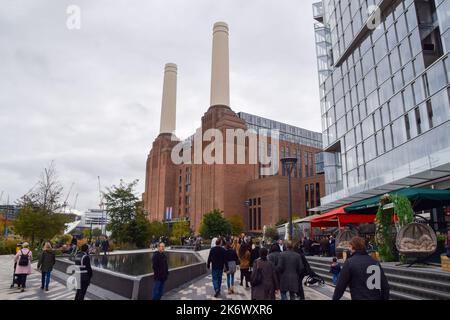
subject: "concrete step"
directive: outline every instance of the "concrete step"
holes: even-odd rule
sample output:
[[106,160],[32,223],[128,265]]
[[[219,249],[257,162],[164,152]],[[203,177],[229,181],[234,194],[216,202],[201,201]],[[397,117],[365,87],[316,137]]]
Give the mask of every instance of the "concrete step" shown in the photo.
[[392,290],[407,294],[416,296],[426,300],[450,300],[450,294],[441,291],[420,287],[416,287],[418,286],[394,282],[390,282],[389,284]]
[[434,280],[417,278],[412,278],[412,277],[388,273],[386,275],[390,284],[392,282],[399,283],[416,286],[418,287],[430,289],[440,291],[444,293],[450,294],[450,282],[443,282]]
[[[391,299],[410,300],[450,300],[450,275],[436,270],[419,270],[416,268],[407,268],[398,266],[382,265],[388,279],[391,289]],[[331,262],[330,258],[312,257],[307,257],[309,263],[311,267],[316,273],[324,278],[326,282],[331,283],[333,277],[329,272]]]

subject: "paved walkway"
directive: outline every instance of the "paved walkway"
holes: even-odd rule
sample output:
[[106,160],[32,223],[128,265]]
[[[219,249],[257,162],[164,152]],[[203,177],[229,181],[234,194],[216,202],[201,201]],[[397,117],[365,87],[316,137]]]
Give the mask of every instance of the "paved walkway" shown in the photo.
[[[47,292],[40,289],[41,285],[41,273],[36,270],[36,263],[32,264],[33,273],[27,277],[26,288],[25,292],[20,292],[15,285],[15,289],[9,289],[12,282],[13,266],[13,260],[14,256],[10,255],[0,256],[0,300],[73,300],[75,296],[75,291],[70,291],[62,284],[52,279],[49,288],[50,290]],[[88,294],[85,299],[88,300],[92,298]]]
[[[224,274],[222,279],[221,296],[215,299],[211,273],[194,280],[187,284],[168,292],[163,298],[163,300],[251,300],[251,289],[244,286],[240,286],[240,272],[238,271],[235,275],[235,294],[228,294],[226,278],[226,274]],[[325,284],[323,287],[319,286],[307,287],[304,286],[305,296],[306,300],[330,300],[334,291],[334,287]],[[199,252],[198,252],[204,261],[206,261],[210,250],[204,250]],[[350,298],[349,294],[345,292],[343,300],[346,300]],[[277,296],[277,300],[279,300],[280,296]]]

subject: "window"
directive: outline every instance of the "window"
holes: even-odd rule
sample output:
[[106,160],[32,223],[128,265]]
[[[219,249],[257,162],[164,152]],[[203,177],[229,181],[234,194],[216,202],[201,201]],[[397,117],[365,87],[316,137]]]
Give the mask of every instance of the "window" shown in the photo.
[[392,134],[394,142],[394,146],[396,147],[402,144],[407,141],[406,131],[405,128],[404,119],[403,117],[394,121],[392,125]]
[[320,196],[320,184],[318,183],[316,183],[316,206],[320,206],[321,205]]
[[253,230],[252,215],[252,209],[249,209],[249,229],[252,230]]
[[411,128],[409,119],[409,115],[407,113],[404,118],[405,118],[406,137],[407,140],[410,140],[411,138]]
[[415,113],[415,120],[416,124],[417,132],[419,135],[422,133],[422,122],[420,112],[420,110],[418,106],[414,111]]
[[314,194],[314,184],[310,184],[310,190],[311,196],[310,194],[311,199],[310,204],[311,202],[311,207],[314,207],[314,203],[315,199]]
[[433,128],[433,112],[432,107],[431,100],[428,100],[426,103],[427,116],[428,118],[429,128]]
[[256,230],[257,228],[257,210],[255,207],[253,210],[253,229]]
[[385,145],[385,149],[387,153],[389,151],[393,148],[392,135],[392,125],[388,125],[383,131]]
[[258,230],[261,230],[262,228],[262,210],[260,206],[258,209]]
[[306,212],[309,208],[309,185],[305,185],[305,198]]

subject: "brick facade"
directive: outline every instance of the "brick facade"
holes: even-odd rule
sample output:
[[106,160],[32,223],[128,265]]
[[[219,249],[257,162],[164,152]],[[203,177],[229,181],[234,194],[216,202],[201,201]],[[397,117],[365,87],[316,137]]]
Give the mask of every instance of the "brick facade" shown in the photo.
[[[177,143],[172,141],[170,135],[161,135],[155,140],[147,161],[145,193],[143,194],[144,208],[149,214],[151,220],[164,220],[166,208],[173,207],[173,218],[189,217],[193,231],[198,231],[203,214],[215,209],[223,210],[226,217],[237,215],[242,216],[248,230],[255,231],[261,231],[264,225],[273,225],[283,218],[287,218],[288,213],[287,194],[287,177],[280,168],[278,175],[264,177],[259,175],[259,166],[251,164],[193,164],[174,165],[171,160],[171,150]],[[293,172],[292,184],[293,206],[293,215],[302,217],[307,215],[305,196],[305,185],[314,186],[313,198],[308,201],[310,209],[316,205],[316,185],[320,191],[320,199],[324,194],[324,175],[316,175],[314,166],[306,172],[305,162],[301,161],[302,165]],[[219,129],[226,138],[225,129],[247,129],[246,122],[237,116],[228,106],[212,106],[202,118],[202,133],[211,128]],[[285,141],[280,141],[280,150],[297,150],[302,160],[306,153],[312,162],[315,154],[321,150],[314,148]],[[203,151],[209,143],[204,141],[203,146]],[[245,203],[251,198],[251,206]],[[248,160],[248,146],[246,146],[246,152]],[[227,151],[224,150],[224,159]]]

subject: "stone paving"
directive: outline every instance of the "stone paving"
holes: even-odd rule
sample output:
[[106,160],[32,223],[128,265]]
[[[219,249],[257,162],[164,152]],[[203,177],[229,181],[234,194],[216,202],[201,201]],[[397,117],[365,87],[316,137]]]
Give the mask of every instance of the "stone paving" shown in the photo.
[[[73,300],[75,296],[75,291],[70,291],[62,284],[52,279],[51,280],[48,292],[41,290],[41,273],[36,270],[36,263],[33,263],[32,267],[33,273],[27,277],[26,288],[25,292],[21,292],[18,290],[16,285],[14,289],[9,289],[12,282],[13,264],[13,260],[14,256],[10,255],[5,256],[0,256],[0,300]],[[86,300],[93,298],[88,294]]]
[[[40,290],[41,282],[41,276],[40,272],[36,270],[36,263],[33,264],[33,273],[27,277],[27,287],[24,293],[20,292],[17,288],[11,289],[13,266],[13,255],[7,256],[0,256],[0,300],[73,300],[75,295],[75,291],[69,291],[64,284],[67,276],[57,271],[53,271],[52,278],[50,285],[50,289],[48,292]],[[251,289],[239,285],[240,279],[240,272],[238,271],[235,276],[235,294],[228,294],[226,282],[226,274],[224,274],[222,284],[222,294],[219,298],[214,298],[214,292],[212,284],[212,277],[210,273],[194,280],[165,294],[163,300],[251,300]],[[306,300],[327,300],[331,299],[334,289],[332,286],[326,285],[324,286],[304,287]],[[106,291],[93,285],[91,285],[86,296],[86,300],[120,300],[124,298]],[[202,258],[206,261],[209,250],[199,252]],[[349,299],[349,295],[347,292],[342,299]],[[277,299],[281,299],[278,295]]]

